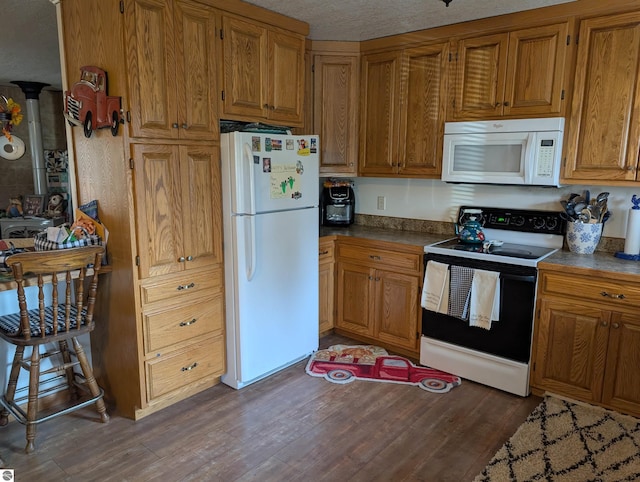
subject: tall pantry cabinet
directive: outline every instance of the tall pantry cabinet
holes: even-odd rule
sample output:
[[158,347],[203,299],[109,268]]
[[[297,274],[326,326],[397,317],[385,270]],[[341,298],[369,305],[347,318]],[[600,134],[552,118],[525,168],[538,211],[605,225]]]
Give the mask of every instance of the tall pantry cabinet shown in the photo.
[[70,129],[70,149],[75,158],[79,204],[98,198],[101,219],[111,233],[107,248],[110,272],[100,278],[105,287],[91,342],[95,375],[120,414],[138,419],[217,383],[224,370],[224,326],[221,206],[216,71],[219,58],[216,38],[218,15],[214,9],[188,0],[62,0],[59,7],[64,48],[64,74],[70,84],[76,81],[81,65],[97,65],[109,72],[109,95],[121,96],[125,125],[116,138],[106,130],[98,130],[87,140],[79,129]]

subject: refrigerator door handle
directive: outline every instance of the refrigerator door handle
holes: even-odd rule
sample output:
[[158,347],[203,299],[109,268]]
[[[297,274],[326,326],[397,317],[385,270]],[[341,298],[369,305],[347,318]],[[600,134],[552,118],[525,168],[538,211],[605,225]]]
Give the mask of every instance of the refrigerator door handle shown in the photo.
[[244,197],[249,201],[248,211],[244,211],[254,215],[256,211],[255,192],[255,176],[253,162],[253,155],[249,143],[244,143],[243,148],[245,158],[243,164],[244,168],[248,174],[249,180],[249,188]]
[[256,246],[255,223],[255,216],[244,216],[244,221],[249,223],[245,230],[245,241],[246,257],[247,261],[246,270],[247,281],[251,281],[255,273],[257,260],[256,257]]

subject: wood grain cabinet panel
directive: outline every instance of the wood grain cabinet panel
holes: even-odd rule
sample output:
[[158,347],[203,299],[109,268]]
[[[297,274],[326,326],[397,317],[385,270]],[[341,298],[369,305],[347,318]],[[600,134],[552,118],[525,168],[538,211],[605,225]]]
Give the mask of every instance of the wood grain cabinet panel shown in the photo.
[[221,242],[221,224],[219,150],[216,146],[189,146],[152,144],[133,144],[132,149],[134,165],[136,210],[138,217],[137,225],[140,263],[140,276],[144,278],[222,263]]
[[[556,270],[541,270],[538,289],[538,314],[535,326],[533,349],[532,386],[538,389],[597,404],[637,416],[640,414],[640,316],[638,309],[637,287],[635,283],[616,281],[614,272],[609,276],[596,276],[589,273],[581,274],[569,274]],[[580,299],[576,300],[575,293],[580,293]]]
[[223,47],[224,57],[222,117],[239,120],[268,120],[273,123],[291,126],[303,126],[304,78],[305,74],[304,55],[304,36],[273,29],[263,24],[247,19],[223,16]]
[[465,38],[453,42],[452,68],[455,68],[455,83],[452,107],[448,116],[449,120],[495,119],[503,117],[541,117],[558,116],[564,113],[563,94],[569,35],[569,21],[555,24],[477,37]]
[[335,174],[340,175],[356,175],[358,158],[358,129],[359,121],[358,117],[359,85],[359,55],[329,55],[315,54],[313,58],[314,72],[314,103],[313,107],[314,117],[314,131],[321,137],[320,174],[326,176]]
[[335,271],[334,241],[321,239],[319,245],[319,333],[322,334],[327,332],[334,328]]
[[335,327],[340,332],[369,343],[378,343],[395,351],[412,356],[418,355],[418,325],[421,314],[419,307],[422,280],[421,276],[422,268],[414,262],[422,256],[403,250],[399,247],[398,251],[374,248],[375,243],[362,240],[346,242],[337,240],[336,312]]
[[131,137],[213,140],[218,139],[218,127],[215,36],[216,32],[216,21],[214,10],[203,5],[185,0],[134,0],[125,3],[125,13],[130,93]]
[[571,115],[567,135],[566,162],[564,172],[565,179],[601,182],[638,181],[638,154],[640,146],[640,11],[630,13],[587,19],[581,22],[574,83]]

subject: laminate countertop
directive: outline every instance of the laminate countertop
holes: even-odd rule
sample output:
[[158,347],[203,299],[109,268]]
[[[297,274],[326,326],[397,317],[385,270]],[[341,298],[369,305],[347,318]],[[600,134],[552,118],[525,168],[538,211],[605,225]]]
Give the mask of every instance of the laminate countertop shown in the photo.
[[413,246],[418,246],[422,247],[447,239],[454,237],[454,235],[438,234],[373,227],[358,225],[353,225],[346,227],[334,227],[320,226],[320,237],[330,237],[334,236],[355,237],[370,240],[395,243]]

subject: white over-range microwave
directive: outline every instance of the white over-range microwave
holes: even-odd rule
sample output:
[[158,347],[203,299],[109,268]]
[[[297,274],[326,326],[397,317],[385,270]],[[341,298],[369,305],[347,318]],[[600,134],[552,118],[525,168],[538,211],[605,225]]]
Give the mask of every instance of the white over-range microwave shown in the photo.
[[519,119],[487,121],[453,122],[445,123],[444,143],[441,179],[445,182],[551,186],[559,186],[559,180],[564,129],[564,117],[553,118]]

